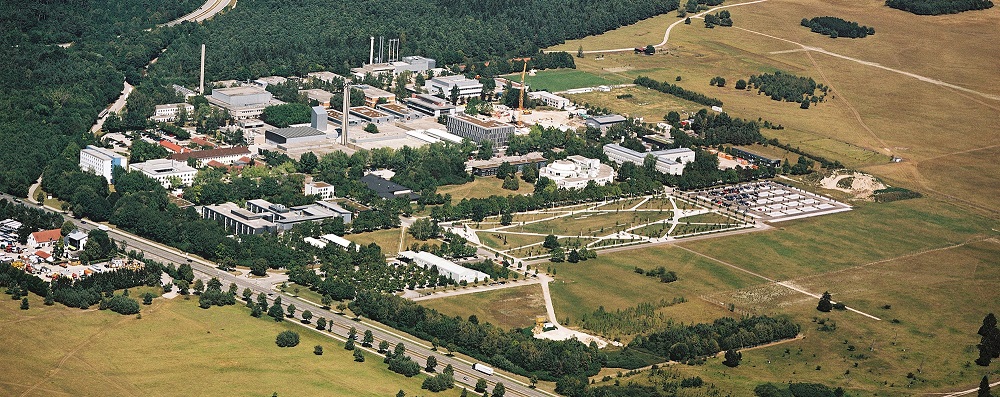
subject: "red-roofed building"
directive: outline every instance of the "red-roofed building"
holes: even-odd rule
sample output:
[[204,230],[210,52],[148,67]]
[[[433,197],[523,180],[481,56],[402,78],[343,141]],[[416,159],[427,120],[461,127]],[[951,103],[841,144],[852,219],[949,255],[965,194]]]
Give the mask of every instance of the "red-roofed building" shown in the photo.
[[51,255],[50,254],[40,250],[34,253],[35,256],[39,257],[42,261],[51,262],[53,260]]
[[213,160],[223,164],[231,164],[243,157],[248,157],[253,155],[247,146],[238,146],[236,147],[215,149],[181,153],[171,155],[169,158],[180,161],[186,161],[190,158],[196,159],[200,165],[204,165]]
[[183,153],[191,151],[191,150],[182,147],[172,142],[165,140],[160,140],[159,145],[165,148],[172,153]]
[[52,245],[57,241],[61,239],[61,229],[53,229],[51,230],[45,230],[32,233],[27,240],[27,245],[32,248],[47,247]]
[[191,142],[197,144],[201,146],[205,146],[213,148],[219,147],[215,144],[207,140],[206,138],[202,137],[193,137],[195,138],[191,138]]

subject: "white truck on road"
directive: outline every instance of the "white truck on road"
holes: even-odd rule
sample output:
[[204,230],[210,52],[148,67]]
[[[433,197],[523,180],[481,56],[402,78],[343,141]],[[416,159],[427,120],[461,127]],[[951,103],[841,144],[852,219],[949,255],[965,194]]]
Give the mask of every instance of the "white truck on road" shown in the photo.
[[492,368],[479,363],[474,363],[472,367],[475,370],[483,373],[488,375],[492,375],[494,374],[494,370]]

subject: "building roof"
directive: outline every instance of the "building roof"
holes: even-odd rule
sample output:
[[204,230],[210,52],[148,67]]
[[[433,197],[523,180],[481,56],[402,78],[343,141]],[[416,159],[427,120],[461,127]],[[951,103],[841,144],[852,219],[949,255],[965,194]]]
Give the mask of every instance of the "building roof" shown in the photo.
[[443,110],[453,109],[456,107],[445,100],[428,94],[418,94],[404,100],[407,102],[432,109]]
[[66,237],[72,240],[81,240],[85,238],[87,238],[87,234],[79,230],[74,231],[68,235]]
[[436,77],[431,80],[434,83],[445,85],[455,85],[461,87],[466,87],[483,86],[478,80],[467,79],[464,75],[454,75],[452,76],[448,76]]
[[427,266],[436,266],[440,273],[446,272],[462,276],[470,275],[483,280],[489,278],[489,275],[475,270],[458,265],[451,261],[428,252],[422,251],[415,253],[404,251],[407,254],[400,253],[401,256],[427,263]]
[[299,90],[299,94],[304,94],[310,99],[316,100],[322,102],[329,102],[334,94],[328,91],[321,89],[306,89],[304,90]]
[[232,156],[245,156],[251,154],[247,146],[237,146],[236,147],[215,149],[174,154],[168,157],[174,160],[186,161],[189,158],[194,158],[198,160]]
[[37,256],[42,259],[46,260],[50,258],[51,256],[50,254],[40,250],[36,251],[33,255]]
[[611,124],[623,122],[627,120],[626,118],[620,115],[606,115],[604,116],[593,116],[587,119],[602,124]]
[[167,140],[159,140],[159,145],[174,153],[180,153],[185,151],[189,151],[189,149],[186,149],[176,144]]
[[409,199],[414,199],[419,198],[419,195],[412,193],[411,189],[373,174],[368,174],[360,178],[360,181],[366,184],[368,188],[384,199],[390,199],[398,197],[396,192],[408,192]]
[[31,237],[33,238],[36,243],[47,243],[56,241],[61,238],[61,229],[53,229],[49,230],[45,230],[31,233]]
[[139,163],[134,163],[130,165],[130,168],[139,170],[147,174],[154,175],[164,175],[187,172],[196,172],[196,169],[188,165],[185,161],[181,161],[169,159],[154,159]]
[[513,127],[513,125],[502,122],[495,120],[489,119],[485,120],[475,117],[467,115],[463,113],[453,115],[449,116],[478,126],[487,129],[507,127]]
[[382,110],[389,111],[393,112],[397,114],[404,115],[412,113],[410,109],[402,105],[394,103],[388,103],[384,104],[378,104],[377,107]]
[[396,97],[393,93],[385,90],[370,86],[366,85],[356,85],[355,88],[360,88],[363,92],[366,97],[379,98],[385,98]]
[[548,161],[540,152],[531,152],[524,155],[518,156],[504,156],[493,158],[486,160],[473,159],[465,163],[471,168],[475,168],[486,169],[499,167],[504,161],[512,165],[528,164]]
[[370,119],[385,117],[389,117],[390,115],[384,112],[365,106],[360,106],[356,107],[350,107],[350,112],[366,117]]
[[105,160],[111,160],[115,158],[125,158],[125,156],[119,153],[114,152],[110,150],[92,145],[88,145],[85,149],[82,149],[82,151],[87,152],[95,157],[99,157]]
[[257,95],[256,94],[268,93],[267,91],[258,87],[250,86],[240,86],[242,87],[221,88],[217,88],[212,91],[214,93],[219,92],[217,93],[224,94],[230,96]]
[[305,126],[299,127],[292,127],[269,130],[268,132],[278,135],[286,139],[290,139],[314,136],[326,135],[325,133],[311,127]]

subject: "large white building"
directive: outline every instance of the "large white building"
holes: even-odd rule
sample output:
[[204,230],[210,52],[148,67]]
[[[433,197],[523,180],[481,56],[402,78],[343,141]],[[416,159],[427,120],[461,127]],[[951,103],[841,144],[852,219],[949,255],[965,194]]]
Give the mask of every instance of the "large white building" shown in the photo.
[[448,133],[480,143],[484,140],[491,140],[497,146],[506,146],[509,138],[516,131],[513,125],[493,120],[485,120],[463,113],[459,113],[448,116],[446,125]]
[[458,282],[464,281],[468,283],[487,280],[491,277],[488,274],[461,266],[453,262],[430,253],[422,251],[418,252],[408,251],[403,251],[398,254],[401,258],[411,261],[415,264],[425,268],[436,267],[439,275],[444,276]]
[[529,92],[528,97],[533,100],[540,101],[547,106],[559,109],[564,109],[571,104],[569,99],[556,95],[546,91],[537,91],[533,92]]
[[555,182],[558,187],[569,189],[578,189],[586,187],[588,183],[592,181],[598,185],[604,185],[613,181],[616,175],[615,171],[609,166],[605,164],[601,164],[599,160],[592,159],[577,155],[573,155],[564,160],[557,160],[540,169],[539,174],[540,177],[546,177]]
[[424,89],[431,94],[440,94],[446,97],[450,97],[453,88],[458,86],[458,98],[478,97],[482,94],[483,86],[479,81],[475,80],[469,79],[462,75],[449,76],[436,77],[425,82]]
[[213,89],[211,95],[206,98],[213,105],[226,109],[234,119],[240,120],[251,118],[258,118],[266,107],[272,105],[283,104],[284,102],[274,99],[271,93],[261,88],[252,86],[242,86],[244,87],[220,88]]
[[171,178],[177,178],[183,186],[191,186],[197,170],[189,165],[184,161],[180,161],[169,159],[155,159],[144,162],[131,164],[130,169],[140,171],[147,176],[156,180],[166,189],[171,189]]
[[328,183],[320,181],[312,181],[304,184],[304,195],[308,196],[311,195],[315,195],[319,196],[322,200],[328,200],[334,197],[334,187]]
[[154,115],[150,118],[156,122],[167,122],[175,120],[180,109],[183,108],[190,118],[194,111],[194,106],[187,103],[173,103],[169,104],[156,105],[154,108]]
[[116,166],[128,169],[128,159],[123,155],[104,148],[89,145],[80,151],[80,169],[86,172],[91,172],[104,177],[110,182],[112,182],[112,171]]
[[676,175],[681,175],[686,164],[695,161],[695,152],[687,148],[679,148],[648,152],[638,152],[616,144],[608,144],[603,147],[603,151],[611,161],[620,164],[627,162],[642,166],[647,155],[652,155],[656,160],[656,170],[662,173]]

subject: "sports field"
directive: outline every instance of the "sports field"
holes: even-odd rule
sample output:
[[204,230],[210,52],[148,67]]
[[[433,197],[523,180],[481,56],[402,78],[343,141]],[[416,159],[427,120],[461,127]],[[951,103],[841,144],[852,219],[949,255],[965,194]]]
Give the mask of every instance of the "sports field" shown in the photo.
[[[423,375],[407,378],[388,371],[380,358],[369,353],[365,363],[356,363],[340,342],[326,338],[286,321],[280,324],[268,320],[251,318],[242,306],[198,308],[196,300],[156,300],[152,306],[142,306],[142,318],[123,316],[106,311],[70,309],[60,305],[43,306],[41,297],[30,295],[31,310],[18,310],[19,303],[8,299],[0,303],[0,328],[5,342],[0,347],[0,356],[14,358],[0,362],[0,395],[19,396],[165,396],[178,394],[216,396],[269,396],[276,392],[280,396],[332,395],[371,396],[393,396],[401,389],[409,395],[419,394]],[[298,332],[301,338],[300,344],[292,348],[280,348],[275,345],[275,336],[286,328]],[[322,357],[312,354],[316,344],[325,347]],[[448,396],[459,396],[459,391],[443,392]]]
[[[526,84],[534,91],[543,90],[551,92],[557,92],[575,88],[592,87],[603,85],[610,85],[626,83],[631,83],[629,79],[611,75],[600,75],[581,70],[567,69],[557,69],[553,70],[545,70],[536,72],[534,76],[526,75],[525,80]],[[520,73],[503,76],[513,81],[520,81]]]

